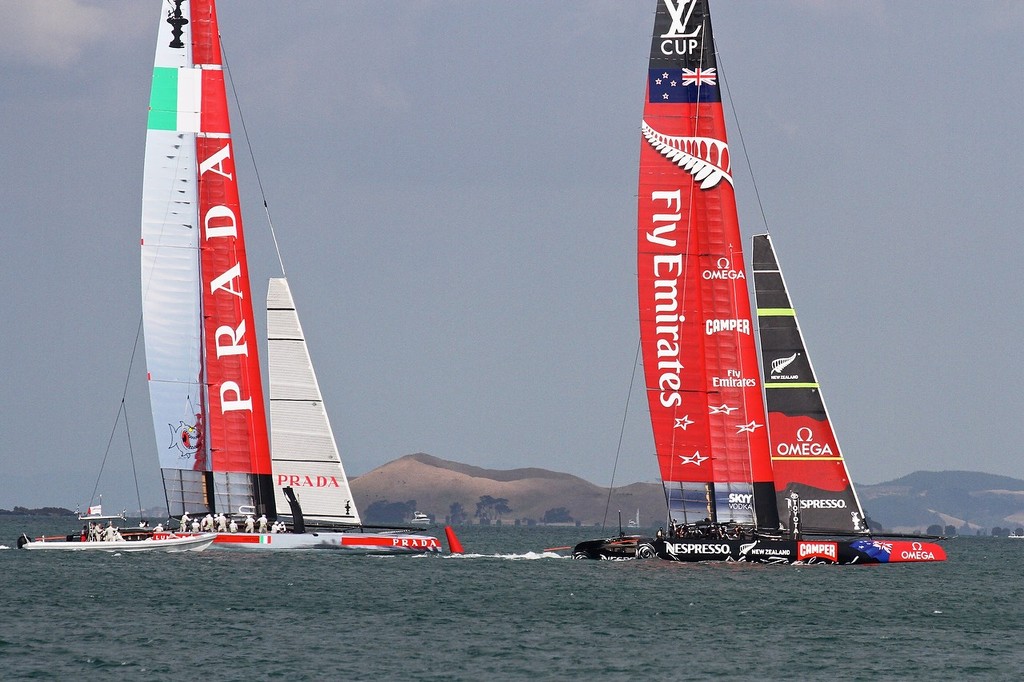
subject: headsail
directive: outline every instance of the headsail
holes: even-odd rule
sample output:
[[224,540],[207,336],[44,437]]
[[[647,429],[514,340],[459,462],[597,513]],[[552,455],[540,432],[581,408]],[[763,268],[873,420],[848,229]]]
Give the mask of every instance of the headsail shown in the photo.
[[360,519],[339,454],[287,280],[283,278],[270,279],[267,301],[269,385],[274,478],[277,509],[283,513],[290,507],[282,491],[284,487],[292,487],[301,505],[304,518],[308,521],[360,524]]
[[788,524],[790,507],[796,499],[800,506],[801,524],[806,531],[857,532],[865,530],[863,513],[830,421],[769,235],[756,235],[753,239],[753,268],[771,447],[780,518]]
[[142,286],[147,360],[154,425],[170,514],[208,510],[236,511],[246,505],[272,510],[269,448],[250,287],[246,261],[215,7],[212,0],[168,0],[160,22],[148,121],[142,228]]
[[712,29],[706,0],[659,0],[652,39],[640,153],[638,251],[640,330],[649,406],[660,469],[672,520],[691,523],[707,517],[719,522],[733,521],[771,526],[777,523],[764,409],[731,172],[731,163],[720,93]]

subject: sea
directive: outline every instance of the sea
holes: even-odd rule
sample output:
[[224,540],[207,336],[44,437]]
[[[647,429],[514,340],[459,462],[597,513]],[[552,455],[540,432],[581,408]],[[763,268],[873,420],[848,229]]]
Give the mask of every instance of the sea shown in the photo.
[[1024,675],[1024,584],[1021,575],[1024,540],[984,537],[957,538],[946,541],[947,563],[868,566],[683,564],[660,561],[575,561],[548,550],[602,535],[600,529],[563,527],[458,527],[464,555],[375,557],[324,551],[244,553],[225,549],[183,554],[40,553],[15,550],[19,533],[72,532],[73,521],[0,518],[0,596],[0,679],[109,680],[630,680],[818,680],[937,679],[1020,680]]

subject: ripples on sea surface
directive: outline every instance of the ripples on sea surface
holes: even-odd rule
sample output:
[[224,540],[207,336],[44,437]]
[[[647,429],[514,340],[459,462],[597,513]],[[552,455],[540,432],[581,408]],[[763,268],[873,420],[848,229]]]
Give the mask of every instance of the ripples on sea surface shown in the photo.
[[[850,567],[571,561],[541,551],[599,535],[591,528],[458,528],[466,557],[359,557],[324,551],[255,554],[210,550],[197,554],[91,554],[0,551],[0,678],[181,680],[201,676],[209,680],[298,679],[707,679],[1020,679],[1024,673],[1020,634],[1024,629],[1024,588],[1019,574],[1023,540],[967,538],[947,542],[948,562],[935,564]],[[14,548],[18,533],[62,532],[74,523],[4,518],[0,543]]]

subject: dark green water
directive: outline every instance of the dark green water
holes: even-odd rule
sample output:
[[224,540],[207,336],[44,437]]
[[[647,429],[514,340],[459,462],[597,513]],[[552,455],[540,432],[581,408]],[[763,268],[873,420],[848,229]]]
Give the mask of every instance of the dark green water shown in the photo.
[[[587,529],[460,528],[466,557],[351,557],[329,552],[251,554],[212,550],[194,555],[91,555],[0,550],[0,679],[303,680],[307,679],[745,679],[1020,679],[1024,674],[1024,583],[1019,575],[1024,541],[986,538],[956,539],[945,545],[951,560],[941,564],[850,567],[571,561],[542,554],[540,550],[593,536]],[[19,531],[64,530],[74,524],[3,520],[0,543],[13,548]]]

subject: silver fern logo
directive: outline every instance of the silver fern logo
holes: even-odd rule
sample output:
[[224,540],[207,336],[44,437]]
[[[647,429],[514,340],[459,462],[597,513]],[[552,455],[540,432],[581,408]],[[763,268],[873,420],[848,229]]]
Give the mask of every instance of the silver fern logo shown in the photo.
[[780,358],[776,359],[771,362],[771,374],[773,375],[781,373],[782,371],[796,360],[798,354],[795,352],[792,356],[785,358]]
[[716,187],[724,178],[731,186],[731,160],[727,142],[713,138],[676,136],[667,135],[657,132],[644,121],[642,125],[642,135],[655,150],[687,172],[691,174],[702,190],[706,190]]

